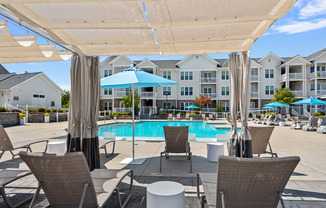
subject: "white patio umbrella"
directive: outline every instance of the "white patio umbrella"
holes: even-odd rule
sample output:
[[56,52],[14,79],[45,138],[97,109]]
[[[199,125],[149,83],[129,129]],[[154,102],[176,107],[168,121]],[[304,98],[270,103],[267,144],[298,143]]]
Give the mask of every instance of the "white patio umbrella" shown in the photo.
[[119,73],[101,79],[101,88],[132,88],[132,131],[132,158],[128,158],[124,159],[121,163],[126,164],[142,164],[146,159],[135,159],[134,144],[134,133],[135,129],[134,116],[134,88],[149,87],[170,86],[174,85],[178,85],[178,83],[153,74],[148,73],[134,67],[123,70]]

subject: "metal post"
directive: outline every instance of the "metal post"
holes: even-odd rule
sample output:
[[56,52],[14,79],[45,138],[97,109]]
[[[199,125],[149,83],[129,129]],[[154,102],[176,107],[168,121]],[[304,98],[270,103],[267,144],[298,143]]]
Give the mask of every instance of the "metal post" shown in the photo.
[[132,132],[133,130],[132,139],[132,162],[135,158],[134,143],[134,135],[135,129],[134,116],[135,112],[134,105],[134,84],[132,84]]

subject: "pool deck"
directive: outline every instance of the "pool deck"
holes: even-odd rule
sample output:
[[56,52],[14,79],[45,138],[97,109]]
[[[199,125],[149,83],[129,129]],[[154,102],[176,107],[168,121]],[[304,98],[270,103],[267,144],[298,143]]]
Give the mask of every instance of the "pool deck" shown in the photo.
[[[128,208],[145,207],[145,203],[141,204],[142,199],[146,194],[146,186],[152,182],[165,180],[181,182],[185,187],[186,193],[186,208],[197,207],[196,196],[196,187],[195,172],[202,172],[212,173],[216,172],[217,164],[206,161],[206,146],[207,142],[191,142],[191,149],[193,153],[193,174],[189,173],[189,161],[183,159],[163,160],[163,172],[159,173],[159,155],[164,149],[164,143],[160,142],[153,142],[135,141],[135,147],[136,157],[148,159],[143,165],[122,165],[118,163],[125,158],[130,156],[132,144],[130,141],[117,141],[115,154],[109,158],[105,158],[104,153],[101,151],[101,164],[102,168],[116,169],[127,169],[132,168],[135,172],[135,183],[133,195],[127,206]],[[301,161],[296,169],[289,182],[283,195],[286,203],[287,207],[326,207],[326,135],[321,135],[314,132],[306,132],[299,130],[292,130],[288,127],[276,127],[271,138],[271,144],[274,152],[278,153],[279,157],[297,155],[301,157]],[[37,124],[29,123],[24,126],[9,127],[5,129],[14,142],[31,139],[50,138],[58,137],[66,135],[67,122],[59,122],[61,123]],[[7,192],[11,194],[14,201],[31,194],[35,192],[37,182],[33,176],[29,176],[25,178],[15,182],[8,188]],[[0,169],[15,168],[26,169],[26,166],[19,157],[12,159],[9,153],[5,153],[0,164]],[[44,151],[44,144],[38,144],[32,147],[34,151]],[[44,195],[42,195],[36,200],[41,204],[43,203]],[[110,207],[118,207],[113,197]],[[2,201],[0,201],[0,207],[6,207]],[[105,123],[114,123],[114,121],[105,121]],[[102,120],[98,125],[105,124]],[[250,122],[249,125],[258,125]],[[27,203],[22,207],[28,207]],[[224,119],[222,123],[227,123]]]

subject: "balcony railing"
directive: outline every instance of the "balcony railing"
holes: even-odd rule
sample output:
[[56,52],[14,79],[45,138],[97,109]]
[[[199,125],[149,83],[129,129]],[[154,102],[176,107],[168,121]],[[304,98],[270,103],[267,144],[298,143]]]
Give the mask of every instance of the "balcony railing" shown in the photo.
[[[317,96],[321,96],[326,95],[326,89],[321,89],[323,90],[317,90]],[[309,94],[311,95],[309,96],[315,96],[315,90],[311,90]]]
[[296,97],[303,97],[303,91],[301,90],[292,90],[290,91],[296,95]]
[[251,75],[251,81],[258,81],[259,79],[258,80],[258,75]]
[[317,76],[316,77],[315,72],[310,73],[309,78],[326,78],[326,72],[324,71],[320,72],[317,72]]
[[121,107],[122,108],[118,107],[116,107],[112,109],[114,110],[112,111],[117,112],[131,112],[131,108]]
[[203,78],[202,76],[201,81],[201,83],[216,83],[217,80],[216,77],[209,77]]
[[303,79],[303,73],[289,73],[289,79]]
[[204,112],[215,112],[215,109],[217,108],[202,108],[201,111]]
[[251,92],[250,94],[252,98],[257,98],[258,96],[258,92]]
[[217,93],[207,93],[201,92],[201,94],[206,95],[209,97],[214,98],[215,98],[217,97]]
[[154,94],[156,93],[152,92],[141,92],[140,95],[140,97],[144,98],[145,97],[154,97]]
[[114,92],[114,96],[117,97],[122,97],[126,96],[129,92],[130,91],[122,90],[117,90],[119,91],[115,90]]

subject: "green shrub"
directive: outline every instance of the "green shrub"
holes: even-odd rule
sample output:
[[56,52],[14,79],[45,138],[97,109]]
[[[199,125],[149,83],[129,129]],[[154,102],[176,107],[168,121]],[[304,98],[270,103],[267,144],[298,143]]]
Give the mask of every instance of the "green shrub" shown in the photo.
[[49,113],[45,113],[44,116],[50,116],[50,114]]
[[11,112],[21,112],[19,110],[15,109]]
[[43,108],[38,108],[37,111],[40,112],[45,112],[45,109]]
[[19,117],[22,118],[22,117],[26,117],[26,114],[22,113],[19,113]]
[[60,113],[65,112],[61,109],[59,109],[58,112]]
[[0,112],[6,112],[6,108],[4,107],[0,107]]
[[324,119],[326,117],[324,116],[319,116],[320,119]]
[[326,114],[324,113],[326,112],[319,112],[318,115],[322,115],[321,116]]
[[312,116],[318,116],[318,113],[314,112],[316,113],[312,113]]
[[249,117],[252,117],[253,116],[251,112],[249,113]]
[[45,112],[50,113],[51,111],[52,110],[47,108],[46,107]]
[[69,112],[69,110],[64,110],[64,112]]
[[52,112],[57,112],[57,109],[52,109]]

